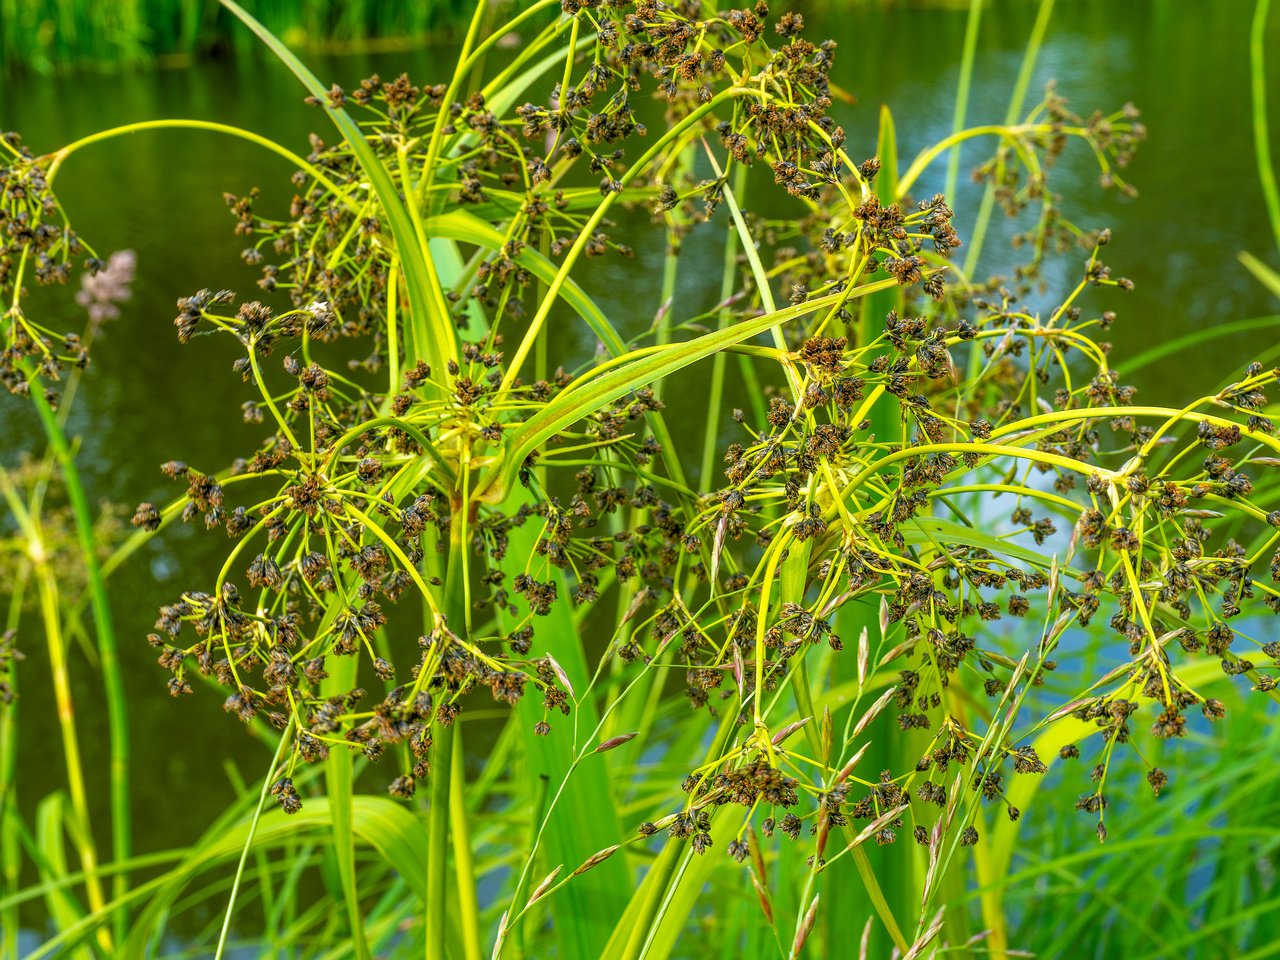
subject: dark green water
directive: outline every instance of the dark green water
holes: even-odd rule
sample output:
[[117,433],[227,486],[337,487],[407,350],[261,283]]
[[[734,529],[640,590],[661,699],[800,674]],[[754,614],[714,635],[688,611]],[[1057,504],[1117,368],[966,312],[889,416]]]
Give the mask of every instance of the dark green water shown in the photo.
[[[1132,0],[1123,3],[1059,0],[1027,105],[1052,77],[1079,114],[1137,103],[1150,134],[1126,176],[1142,191],[1134,201],[1101,190],[1089,152],[1076,143],[1053,173],[1070,217],[1083,228],[1110,226],[1116,235],[1105,260],[1138,284],[1134,293],[1086,301],[1088,309],[1117,309],[1121,318],[1111,335],[1117,359],[1198,328],[1275,312],[1276,304],[1235,260],[1246,248],[1274,265],[1277,260],[1257,181],[1249,116],[1248,27],[1253,5],[1242,0]],[[221,194],[263,187],[262,213],[280,212],[291,198],[290,165],[252,145],[207,133],[171,131],[138,134],[87,149],[67,163],[57,189],[78,230],[103,254],[129,246],[138,253],[138,280],[121,319],[108,325],[72,413],[69,432],[82,438],[79,460],[92,499],[166,501],[179,491],[158,473],[157,464],[174,457],[211,471],[254,449],[262,429],[240,423],[239,406],[251,394],[230,369],[230,344],[211,337],[179,347],[172,326],[175,299],[202,287],[235,289],[251,299],[257,274],[242,265]],[[251,780],[268,759],[206,691],[173,702],[145,639],[160,604],[211,579],[228,543],[222,535],[179,526],[156,538],[109,581],[131,703],[136,848],[141,853],[188,843],[234,796],[223,762],[232,759]],[[0,127],[19,130],[39,153],[104,127],[163,116],[209,119],[248,127],[304,153],[309,130],[332,136],[321,113],[302,107],[300,87],[282,68],[240,61],[141,75],[6,80],[0,91]],[[893,109],[903,162],[949,133],[965,18],[962,5],[838,10],[833,0],[815,33],[839,40],[834,80],[859,98],[858,106],[837,106],[856,155],[872,155],[879,103]],[[40,798],[65,783],[60,741],[38,622],[26,616],[20,721],[20,806],[30,816]],[[968,119],[973,123],[1002,120],[1037,6],[1025,0],[999,0],[985,10]],[[583,282],[625,333],[647,328],[658,299],[663,241],[650,232],[636,242],[639,261],[587,263]],[[1276,341],[1273,336],[1245,334],[1181,356],[1136,378],[1143,400],[1181,404],[1195,391],[1210,390]],[[105,717],[98,676],[78,651],[73,664],[79,726],[101,838],[108,836]],[[385,76],[407,69],[418,83],[444,79],[451,64],[446,49],[312,62],[319,76],[348,87],[375,69]],[[722,230],[708,228],[687,243],[676,310],[708,304],[718,290]],[[22,451],[42,451],[43,434],[27,406],[0,396],[0,457],[10,466]],[[956,226],[967,237],[980,195],[965,175],[985,154],[985,144],[965,150]],[[1003,272],[1015,261],[1006,241],[1014,227],[997,215],[980,274]],[[679,428],[680,407],[695,413],[704,388],[698,374],[667,388]],[[84,321],[69,288],[40,294],[43,303],[77,330]],[[1079,266],[1071,253],[1048,271],[1051,290],[1035,304],[1050,307]],[[594,343],[577,327],[556,331],[556,349],[585,360]],[[917,196],[942,188],[945,158],[918,183]],[[1267,38],[1280,71],[1279,15]]]

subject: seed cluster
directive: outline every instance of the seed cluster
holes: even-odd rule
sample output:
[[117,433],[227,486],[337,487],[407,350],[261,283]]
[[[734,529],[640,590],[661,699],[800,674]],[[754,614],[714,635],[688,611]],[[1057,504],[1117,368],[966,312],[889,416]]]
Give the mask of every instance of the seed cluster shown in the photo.
[[[906,208],[879,193],[880,157],[854,164],[828,111],[834,44],[803,41],[795,14],[776,22],[785,45],[758,60],[765,6],[700,21],[653,3],[620,16],[611,5],[575,8],[599,30],[595,60],[578,83],[502,118],[478,95],[446,105],[448,88],[369,78],[351,95],[335,86],[316,106],[372,110],[370,144],[404,191],[440,198],[502,232],[445,292],[458,346],[440,370],[421,358],[391,308],[404,308],[385,212],[352,198],[362,173],[349,145],[315,138],[287,221],[267,221],[253,212],[257,194],[226,198],[265,292],[289,291],[291,310],[249,302],[230,314],[231,293],[203,291],[178,303],[181,340],[207,325],[238,337],[248,353],[235,369],[262,392],[243,412],[275,432],[223,480],[169,464],[190,485],[182,513],[245,539],[265,530],[267,542],[243,573],[258,602],[245,605],[227,570],[213,594],[189,592],[163,611],[155,636],[174,693],[188,692],[190,667],[231,689],[227,711],[299,730],[294,759],[321,759],[334,744],[358,744],[375,760],[389,743],[410,742],[416,762],[389,787],[404,797],[426,773],[432,723],[452,723],[466,693],[482,685],[507,704],[536,688],[543,700],[542,734],[575,694],[553,658],[534,656],[537,620],[559,603],[596,601],[605,570],[632,600],[607,655],[642,668],[665,654],[683,665],[693,709],[728,708],[735,727],[756,730],[685,778],[686,804],[660,825],[705,851],[713,842],[705,812],[728,802],[745,807],[744,830],[759,807],[782,808],[784,836],[873,820],[876,842],[891,842],[913,802],[956,806],[943,780],[950,762],[973,767],[968,784],[988,801],[1003,797],[1003,759],[1020,775],[1046,769],[1027,745],[967,728],[948,691],[960,671],[973,671],[1007,715],[1057,666],[1049,656],[1069,624],[1087,625],[1108,597],[1133,661],[1131,683],[1164,707],[1160,735],[1181,735],[1183,709],[1206,702],[1178,680],[1163,647],[1173,633],[1192,651],[1199,631],[1168,619],[1191,620],[1190,597],[1226,581],[1224,619],[1251,590],[1239,547],[1217,551],[1229,563],[1197,563],[1209,534],[1186,509],[1188,498],[1246,499],[1252,488],[1230,459],[1210,457],[1191,480],[1148,470],[1158,431],[1137,423],[1132,398],[1087,330],[1111,327],[1113,312],[1085,321],[1074,301],[1087,286],[1131,287],[1098,259],[1110,234],[1084,235],[1060,219],[1039,174],[1021,189],[1007,153],[981,168],[1011,213],[1040,199],[1044,230],[1017,289],[997,285],[950,295],[927,255],[943,259],[963,244],[942,195]],[[554,258],[631,252],[604,233],[589,191],[559,185],[565,169],[586,166],[605,198],[645,184],[649,169],[624,167],[621,143],[648,135],[631,102],[649,72],[668,101],[668,127],[703,116],[726,154],[725,171],[710,181],[651,180],[646,195],[676,244],[725,203],[732,168],[767,161],[774,183],[810,211],[794,221],[746,220],[769,245],[798,319],[781,330],[790,390],[768,395],[764,421],[726,452],[725,487],[700,495],[662,486],[661,401],[646,387],[594,408],[524,456],[517,478],[532,494],[517,508],[468,497],[470,463],[507,454],[509,438],[579,391],[586,376],[562,370],[526,385],[507,359],[504,337],[527,321],[530,289]],[[902,731],[928,731],[932,741],[915,768],[867,782],[823,772],[852,746],[826,735],[816,777],[769,737],[764,695],[777,693],[815,643],[846,651],[835,625],[844,604],[880,597],[883,664],[901,666],[893,692],[865,713],[859,731],[892,700]],[[1084,479],[1092,504],[1080,514],[1070,548],[1097,551],[1093,571],[1060,569],[1043,554],[1008,555],[989,542],[919,535],[961,476],[991,486],[1010,444],[1024,451],[1035,473],[1003,480],[1018,499],[1009,522],[1039,548],[1059,534],[1053,517],[1032,515],[1046,482],[1062,500]],[[1051,161],[1074,133],[1123,166],[1143,132],[1129,109],[1082,124],[1053,92],[1016,134]],[[1073,295],[1046,319],[1019,306],[1049,236],[1073,235],[1091,250]],[[502,635],[485,638],[450,621],[426,561],[461,532],[470,545],[471,611],[493,610]],[[387,645],[387,610],[408,589],[425,596],[434,620],[399,684]],[[312,357],[310,344],[369,337],[374,348],[350,369],[397,377],[382,395]],[[1038,615],[1050,623],[1029,666],[1016,664],[987,641],[994,621]],[[366,655],[388,694],[369,711],[364,690],[330,690],[328,657]],[[1076,716],[1098,720],[1108,747],[1126,741],[1133,700],[1115,693],[1075,704]],[[1217,402],[1250,413],[1246,432],[1270,434],[1261,387],[1274,376],[1255,369]],[[880,273],[908,291],[870,338],[858,287]],[[275,493],[250,512],[223,506],[223,482],[275,478]],[[1217,452],[1242,441],[1241,426],[1202,418],[1193,441]],[[1097,467],[1103,422],[1137,454],[1123,471]],[[760,590],[798,552],[802,589],[779,601]],[[767,304],[754,269],[743,262],[740,317]],[[506,556],[511,534],[530,522],[540,529],[522,569]],[[566,447],[590,453],[568,487],[548,474]],[[952,351],[978,351],[979,378],[961,383]],[[267,389],[266,360],[284,348],[285,391]],[[1225,656],[1232,634],[1224,624],[1207,629],[1209,653]],[[134,522],[153,529],[161,512],[144,504]],[[192,646],[170,646],[187,622],[198,635]],[[1102,812],[1100,786],[1080,809]],[[1165,554],[1155,526],[1178,534]],[[729,851],[741,860],[747,848],[740,829]],[[281,787],[282,804],[295,809],[298,794]]]
[[[79,334],[54,332],[24,311],[20,302],[29,294],[25,285],[31,277],[40,285],[65,284],[72,274],[74,258],[89,254],[83,266],[91,277],[106,269],[108,263],[96,256],[71,227],[52,190],[51,160],[47,157],[35,157],[16,132],[0,132],[0,299],[8,304],[3,315],[4,346],[0,351],[0,381],[13,394],[29,396],[34,378],[57,383],[69,365],[82,370],[89,364],[88,349]],[[59,392],[51,385],[43,390],[44,400],[56,407]]]
[[[558,607],[618,599],[597,675],[629,680],[659,669],[684,681],[684,697],[720,729],[706,760],[672,786],[669,815],[640,824],[635,843],[664,830],[702,854],[718,844],[751,870],[766,904],[758,835],[814,836],[813,871],[864,842],[894,843],[905,828],[937,867],[945,847],[979,842],[968,799],[1005,805],[1008,776],[1039,776],[1049,768],[1028,738],[1068,714],[1093,725],[1102,747],[1078,809],[1102,822],[1108,765],[1145,709],[1157,740],[1186,736],[1190,710],[1216,720],[1225,709],[1183,676],[1202,655],[1275,697],[1280,650],[1237,629],[1247,607],[1280,612],[1280,592],[1252,576],[1264,566],[1280,582],[1280,514],[1259,507],[1272,485],[1254,476],[1280,446],[1265,408],[1279,372],[1252,364],[1232,386],[1186,409],[1140,406],[1095,336],[1117,320],[1088,306],[1093,291],[1132,288],[1099,259],[1111,236],[1070,224],[1047,186],[1048,167],[1074,137],[1089,144],[1112,185],[1144,134],[1132,107],[1080,120],[1053,89],[976,172],[1010,214],[1039,206],[1030,259],[1011,280],[947,285],[946,259],[963,245],[945,196],[913,200],[893,158],[857,153],[831,115],[836,44],[805,41],[800,14],[679,4],[563,1],[563,14],[592,39],[545,101],[507,108],[505,97],[376,76],[308,99],[325,112],[358,111],[376,170],[349,141],[313,138],[287,218],[260,217],[257,192],[226,198],[264,302],[204,289],[177,302],[180,341],[208,332],[235,338],[244,353],[231,371],[253,387],[242,418],[266,431],[260,445],[226,468],[169,461],[161,470],[187,489],[168,505],[140,504],[132,522],[150,532],[179,519],[225,530],[234,543],[217,579],[161,608],[151,640],[175,697],[207,679],[240,721],[270,723],[292,737],[286,772],[271,790],[288,813],[303,806],[295,768],[344,748],[389,760],[388,792],[407,798],[430,772],[433,742],[483,688],[501,705],[539,697],[538,735],[599,689],[576,689],[538,634]],[[781,382],[752,394],[724,456],[723,476],[688,481],[665,424],[656,361],[696,344],[623,342],[574,281],[582,259],[634,252],[610,235],[612,204],[647,208],[677,257],[682,241],[719,214],[747,250],[732,267],[732,294],[703,316],[681,317],[682,332],[723,338],[746,325],[772,339],[746,351],[777,363]],[[47,226],[56,211],[41,164],[11,144],[4,174],[7,234],[0,284],[64,277],[75,235]],[[577,312],[602,340],[600,359],[551,371],[531,356],[554,306]],[[1065,636],[1105,622],[1118,639],[1114,668],[1081,691],[1054,677]],[[5,381],[20,391],[28,359],[52,380],[65,360],[15,306],[8,315]],[[852,692],[843,725],[813,708],[807,664],[840,657]],[[1076,287],[1049,312],[1026,306],[1045,254],[1075,255]],[[867,740],[893,731],[922,748],[906,770],[858,771]],[[475,248],[459,267],[410,262],[402,229]],[[781,220],[741,209],[746,172],[796,212]],[[641,99],[656,93],[665,101],[662,131],[649,132]],[[1170,778],[1150,767],[1146,781],[1159,794]]]

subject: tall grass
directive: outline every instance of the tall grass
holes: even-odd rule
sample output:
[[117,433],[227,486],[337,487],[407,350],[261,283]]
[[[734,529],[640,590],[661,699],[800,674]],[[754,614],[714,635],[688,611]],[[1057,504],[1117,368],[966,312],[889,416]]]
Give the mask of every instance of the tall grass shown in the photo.
[[[954,133],[905,162],[892,112],[882,107],[876,149],[856,149],[826,115],[832,48],[809,44],[791,13],[723,13],[534,2],[504,22],[483,1],[471,9],[456,62],[427,84],[371,77],[354,92],[326,86],[264,21],[228,0],[222,5],[291,69],[338,136],[304,158],[266,138],[219,125],[167,119],[110,129],[38,158],[5,139],[4,383],[37,405],[51,451],[38,470],[1,473],[14,590],[8,621],[27,650],[42,636],[55,681],[68,790],[40,799],[33,826],[16,805],[15,700],[4,703],[0,730],[7,956],[16,953],[15,919],[42,901],[51,932],[31,958],[193,955],[619,958],[1012,955],[1018,950],[1159,956],[1266,955],[1273,939],[1269,758],[1280,652],[1255,625],[1280,608],[1280,448],[1271,419],[1278,370],[1246,357],[1213,394],[1139,406],[1096,334],[1116,321],[1107,301],[1132,285],[1101,262],[1110,236],[1074,227],[1045,180],[1059,152],[1079,143],[1111,174],[1143,136],[1129,109],[1081,121],[1053,90],[1027,110],[1030,79],[1053,4],[1043,0],[1005,123],[963,127],[981,6],[972,4]],[[84,148],[144,127],[197,126],[252,140],[297,165],[287,219],[261,217],[251,195],[227,200],[268,305],[206,290],[180,299],[176,334],[198,351],[204,334],[233,338],[261,445],[232,466],[171,461],[161,469],[187,490],[135,510],[136,533],[102,560],[63,423],[93,336],[56,333],[30,308],[24,283],[66,280],[75,259],[106,267],[70,228],[52,190],[59,169]],[[232,772],[239,799],[187,849],[129,855],[126,740],[113,738],[113,841],[103,857],[89,822],[65,640],[87,601],[109,698],[118,696],[108,578],[158,529],[194,521],[231,538],[218,576],[182,588],[148,637],[174,697],[213,690],[267,747],[250,782]],[[1063,236],[1078,241],[1073,286],[1050,311],[1027,312],[1026,285],[979,284],[949,267],[960,240],[943,196],[908,203],[926,169],[969,143],[993,145],[977,239],[996,205],[1033,223],[1028,283]],[[652,329],[629,341],[579,282],[593,258],[630,256],[614,218],[642,205],[672,243]],[[683,265],[673,246],[710,223],[727,244],[704,314],[673,312]],[[673,429],[663,404],[706,372],[707,415],[690,430]],[[578,323],[601,344],[595,357],[554,356],[547,330]],[[74,538],[49,539],[47,491],[57,481],[69,502]],[[788,216],[753,214],[746,192],[775,188]],[[53,559],[81,569],[87,600],[66,598]],[[655,120],[630,100],[655,81],[668,103]],[[501,69],[487,54],[517,27],[526,42]],[[718,413],[730,390],[751,392],[726,430]],[[528,98],[559,80],[546,104]]]

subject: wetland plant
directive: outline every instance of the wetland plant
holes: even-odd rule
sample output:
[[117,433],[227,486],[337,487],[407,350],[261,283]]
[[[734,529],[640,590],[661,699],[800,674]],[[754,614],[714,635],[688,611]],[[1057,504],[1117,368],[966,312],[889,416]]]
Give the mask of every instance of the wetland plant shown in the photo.
[[[294,937],[356,955],[668,957],[680,936],[757,956],[886,955],[1013,948],[1002,892],[1024,809],[1051,764],[1077,760],[1061,793],[1103,842],[1111,800],[1181,789],[1150,757],[1227,709],[1210,688],[1233,676],[1274,700],[1279,649],[1240,625],[1280,608],[1275,428],[1265,411],[1278,371],[1251,362],[1214,395],[1143,405],[1098,337],[1117,321],[1129,283],[1104,262],[1110,232],[1078,229],[1048,184],[1054,161],[1067,149],[1093,151],[1103,184],[1133,193],[1122,172],[1144,132],[1132,106],[1079,118],[1055,89],[1024,111],[1025,75],[1006,124],[964,128],[900,166],[892,116],[883,110],[877,143],[855,143],[833,118],[835,43],[808,40],[801,14],[756,7],[539,0],[499,25],[481,2],[450,74],[419,83],[404,75],[327,88],[243,9],[224,3],[299,75],[322,126],[306,155],[220,125],[158,120],[102,133],[40,157],[4,139],[4,383],[37,405],[57,449],[63,375],[89,363],[88,339],[54,332],[23,309],[26,282],[65,282],[75,261],[114,276],[71,230],[51,188],[60,164],[88,143],[144,126],[206,126],[255,139],[296,163],[287,217],[260,215],[257,194],[225,197],[259,291],[200,290],[178,300],[177,337],[198,352],[206,335],[234,338],[242,354],[228,374],[246,383],[242,416],[262,437],[233,464],[166,462],[175,498],[137,506],[130,549],[171,523],[197,523],[231,538],[218,577],[175,594],[148,637],[174,697],[216,687],[226,709],[275,748],[269,775],[171,872],[139,888],[127,884],[127,789],[119,784],[114,901],[107,901],[93,856],[81,856],[90,903],[43,946],[143,957],[192,883],[218,861],[237,858],[224,918],[203,934],[223,952],[239,897],[262,902],[260,945]],[[979,283],[952,260],[970,238],[943,195],[916,196],[922,174],[961,142],[986,138],[996,150],[974,173],[996,203],[1029,227],[1016,240],[1028,256],[1014,276]],[[627,338],[588,293],[593,260],[633,258],[626,221],[663,233],[669,253],[651,328]],[[675,297],[681,245],[707,232],[725,236],[724,268],[693,308]],[[276,909],[323,847],[338,910],[285,917]],[[705,373],[706,416],[692,428],[667,422],[663,383],[692,369]],[[468,773],[462,731],[469,714],[500,718],[501,731],[482,771]],[[583,324],[600,346],[593,357],[555,355],[550,327]],[[1076,272],[1059,303],[1032,309],[1050,256]],[[89,309],[109,310],[118,293],[113,279],[86,282]],[[489,55],[514,31],[527,39],[498,64]],[[1101,660],[1080,656],[1083,635],[1097,635]],[[746,209],[769,190],[777,216]],[[969,899],[979,900],[983,932],[970,931]]]

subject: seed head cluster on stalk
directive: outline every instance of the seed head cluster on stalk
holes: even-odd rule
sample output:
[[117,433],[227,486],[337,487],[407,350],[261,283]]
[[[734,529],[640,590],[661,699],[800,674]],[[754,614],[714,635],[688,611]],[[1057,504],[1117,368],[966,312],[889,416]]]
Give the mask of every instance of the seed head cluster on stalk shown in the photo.
[[[501,704],[540,697],[542,734],[589,696],[540,645],[540,622],[557,604],[591,604],[613,590],[630,597],[595,674],[678,667],[690,706],[722,721],[715,751],[673,787],[670,815],[639,825],[633,843],[661,831],[749,864],[770,917],[758,836],[813,837],[812,872],[867,841],[896,843],[904,830],[930,850],[930,869],[979,837],[971,816],[978,801],[1006,807],[1005,778],[1046,771],[1029,738],[1067,715],[1094,724],[1105,748],[1077,807],[1103,824],[1107,766],[1116,747],[1138,748],[1137,718],[1151,712],[1155,739],[1185,736],[1189,711],[1217,719],[1224,708],[1182,679],[1181,667],[1206,655],[1274,697],[1280,650],[1230,626],[1251,606],[1280,612],[1280,514],[1253,505],[1254,472],[1280,465],[1280,441],[1262,410],[1279,372],[1253,364],[1224,391],[1181,408],[1141,405],[1095,336],[1117,319],[1084,303],[1091,288],[1132,288],[1100,259],[1111,236],[1072,225],[1047,186],[1053,161],[1076,139],[1094,150],[1105,182],[1131,190],[1119,175],[1144,133],[1132,107],[1080,120],[1052,88],[1021,124],[993,129],[1001,146],[976,172],[1011,214],[1037,207],[1030,260],[1013,278],[975,285],[946,267],[961,242],[948,197],[908,197],[938,146],[900,175],[870,148],[854,146],[831,115],[836,43],[805,40],[800,14],[644,1],[634,4],[564,0],[557,48],[578,45],[546,102],[519,102],[500,78],[465,95],[466,61],[452,80],[420,86],[404,75],[309,97],[346,135],[313,138],[286,218],[258,214],[258,193],[226,197],[266,303],[204,289],[178,301],[178,339],[224,334],[244,349],[232,372],[252,387],[242,417],[266,431],[262,443],[233,464],[163,465],[187,490],[168,505],[140,504],[133,523],[151,532],[179,519],[225,530],[234,541],[217,581],[174,597],[150,634],[174,695],[192,692],[195,673],[224,688],[227,712],[297,731],[274,795],[289,813],[302,808],[294,768],[344,748],[383,758],[391,794],[407,798],[430,771],[430,744],[482,686]],[[576,281],[584,258],[632,256],[607,214],[642,207],[677,246],[726,208],[744,243],[730,298],[678,328],[688,338],[646,346],[623,341]],[[64,279],[79,241],[50,220],[59,211],[42,175],[52,161],[22,153],[8,137],[0,291],[11,295],[2,372],[16,393],[87,357],[21,313],[23,279]],[[778,365],[777,381],[740,412],[720,477],[686,479],[655,388],[664,377],[724,350]],[[1029,688],[1046,684],[1068,630],[1108,621],[1121,663],[1041,717],[1021,716]],[[822,654],[857,660],[856,704],[843,729],[810,713],[806,662]],[[530,375],[537,339],[569,310],[589,325],[605,349],[581,367]],[[858,767],[870,723],[884,710],[930,741],[913,767],[881,771]],[[1048,312],[1028,308],[1045,254],[1080,257],[1070,293]],[[754,190],[780,189],[795,214],[775,220],[744,211],[733,185],[746,170]],[[337,658],[358,657],[386,692],[325,686]],[[879,610],[879,632],[840,636],[838,613],[853,604]],[[1020,656],[1003,651],[989,624],[1008,618]],[[984,532],[999,503],[1011,505],[1006,538]],[[508,549],[520,528],[538,531],[528,556]],[[425,606],[422,630],[396,607]],[[451,244],[469,255],[451,267],[440,252]],[[1152,767],[1147,779],[1157,793],[1169,778]]]

